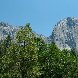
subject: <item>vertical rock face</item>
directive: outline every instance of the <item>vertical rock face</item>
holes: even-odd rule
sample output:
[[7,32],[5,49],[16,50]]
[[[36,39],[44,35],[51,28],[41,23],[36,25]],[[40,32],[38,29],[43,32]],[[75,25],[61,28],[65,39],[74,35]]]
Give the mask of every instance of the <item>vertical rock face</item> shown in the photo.
[[55,42],[55,43],[58,47],[59,48],[62,50],[65,49],[71,50],[69,49],[76,49],[78,52],[78,19],[77,18],[73,18],[69,17],[67,18],[62,20],[58,22],[55,26],[51,36],[50,35],[51,41]]

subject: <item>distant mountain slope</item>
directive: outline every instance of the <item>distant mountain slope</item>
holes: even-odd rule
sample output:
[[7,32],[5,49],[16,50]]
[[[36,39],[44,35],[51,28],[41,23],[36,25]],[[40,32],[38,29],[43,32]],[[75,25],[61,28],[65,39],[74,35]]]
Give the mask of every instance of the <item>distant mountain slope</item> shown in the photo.
[[33,31],[33,32],[36,36],[37,37],[41,38],[45,41],[43,42],[50,43],[52,41],[49,41],[49,37],[47,37],[41,34],[37,34],[37,33]]
[[74,50],[78,51],[78,19],[77,18],[73,18],[69,17],[67,18],[62,20],[58,22],[55,26],[53,32],[52,30],[52,35],[50,37],[52,42],[56,42],[55,43],[58,47],[59,48],[62,50],[65,49],[70,49],[68,50],[72,49],[76,49]]
[[[0,40],[6,39],[5,38],[9,35],[13,38],[11,39],[15,39],[16,32],[18,31],[20,27],[16,27],[8,24],[9,23],[0,22]],[[33,31],[33,33],[37,36],[35,37],[40,37],[47,43],[48,42],[47,39],[48,41],[47,37],[44,36],[36,33],[36,32]]]
[[9,23],[0,22],[0,40],[3,39],[4,39],[8,36],[6,35],[10,35],[14,40],[15,34],[16,33],[18,29],[13,26],[8,24]]

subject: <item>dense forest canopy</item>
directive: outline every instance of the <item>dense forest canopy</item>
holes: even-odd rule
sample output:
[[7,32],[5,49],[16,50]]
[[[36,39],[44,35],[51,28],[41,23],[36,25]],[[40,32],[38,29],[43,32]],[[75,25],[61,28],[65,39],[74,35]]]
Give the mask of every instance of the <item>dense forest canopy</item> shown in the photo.
[[30,28],[30,24],[26,24],[26,26],[21,27],[17,33],[16,36],[16,41],[13,41],[11,37],[10,36],[9,34],[5,40],[1,40],[0,43],[0,78],[78,78],[78,56],[76,55],[74,50],[72,50],[70,51],[65,49],[61,51],[53,42],[49,44],[45,43],[43,39],[38,37],[36,37],[36,36],[33,32],[31,26]]

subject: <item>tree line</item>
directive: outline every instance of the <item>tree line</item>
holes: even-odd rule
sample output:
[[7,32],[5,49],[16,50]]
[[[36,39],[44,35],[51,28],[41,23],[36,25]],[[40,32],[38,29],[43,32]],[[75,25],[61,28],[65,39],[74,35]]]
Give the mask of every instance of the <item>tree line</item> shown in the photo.
[[39,37],[35,37],[37,36],[33,33],[31,26],[30,28],[30,24],[26,24],[26,26],[21,27],[17,33],[16,34],[16,40],[14,41],[10,36],[9,34],[5,40],[1,40],[0,43],[0,78],[78,78],[78,56],[76,55],[74,50],[72,50],[70,51],[65,49],[61,51],[53,42],[49,44],[45,43],[43,39]]

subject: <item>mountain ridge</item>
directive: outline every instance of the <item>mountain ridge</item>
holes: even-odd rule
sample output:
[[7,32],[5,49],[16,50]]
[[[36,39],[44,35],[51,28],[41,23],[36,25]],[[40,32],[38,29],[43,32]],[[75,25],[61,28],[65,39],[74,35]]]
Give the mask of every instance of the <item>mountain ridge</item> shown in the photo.
[[[57,23],[54,27],[54,28],[51,35],[49,37],[45,37],[45,36],[41,34],[37,34],[37,33],[33,31],[34,35],[35,33],[37,37],[41,37],[46,43],[49,43],[54,42],[60,50],[66,49],[71,50],[71,49],[75,49],[77,52],[78,54],[78,18],[72,17],[66,17],[68,18],[63,18],[65,19],[61,20],[58,22]],[[19,28],[17,26],[17,28],[13,26],[8,24],[9,23],[0,22],[0,40],[6,38],[6,37],[9,33],[13,39],[15,39],[15,35]]]
[[58,47],[59,48],[62,50],[65,49],[71,50],[69,49],[76,49],[74,50],[78,51],[78,19],[73,17],[74,18],[70,17],[68,17],[58,22],[55,26],[52,32],[51,37],[52,42],[56,42],[55,43]]

